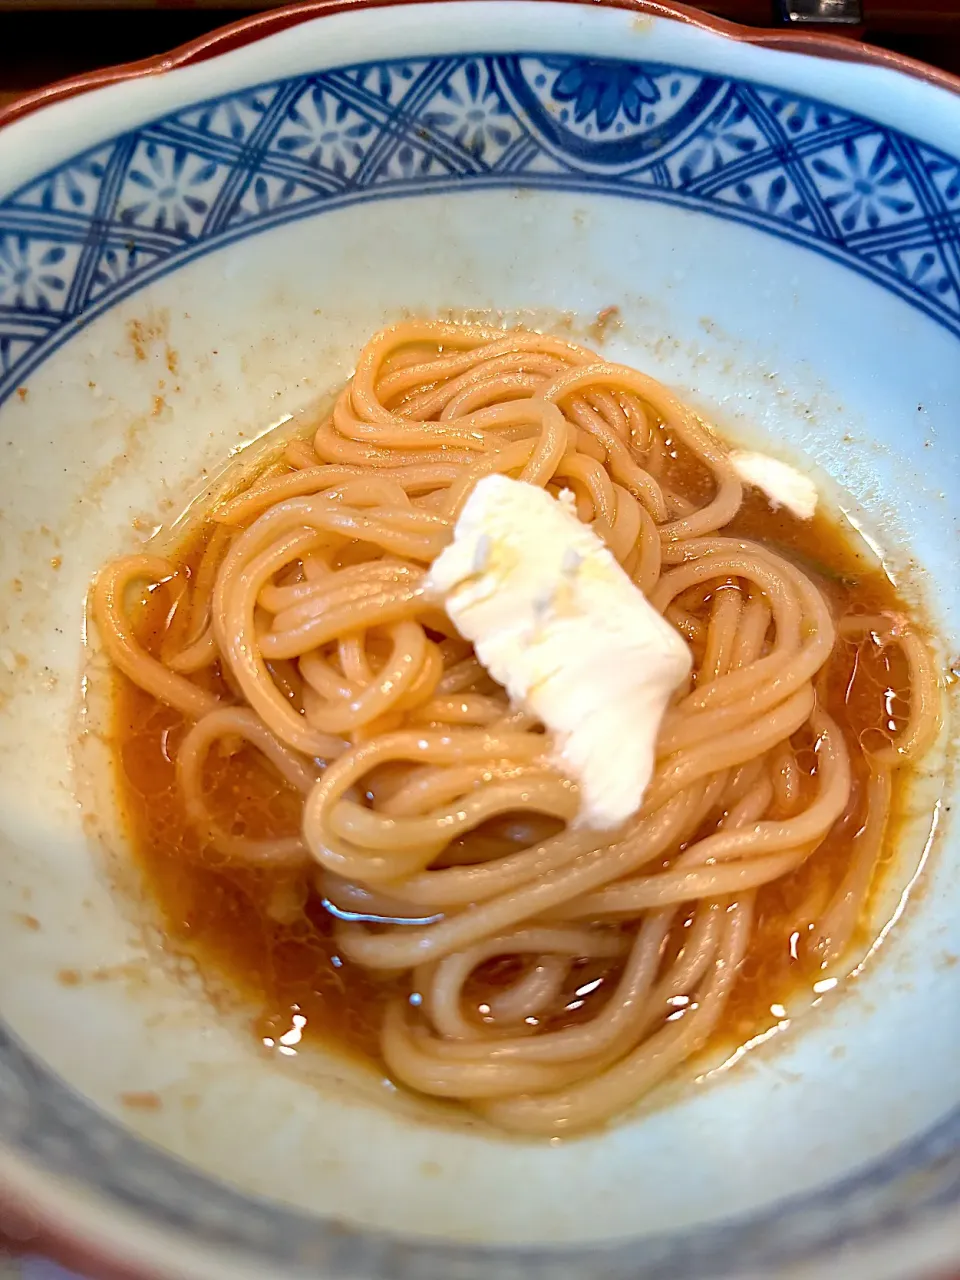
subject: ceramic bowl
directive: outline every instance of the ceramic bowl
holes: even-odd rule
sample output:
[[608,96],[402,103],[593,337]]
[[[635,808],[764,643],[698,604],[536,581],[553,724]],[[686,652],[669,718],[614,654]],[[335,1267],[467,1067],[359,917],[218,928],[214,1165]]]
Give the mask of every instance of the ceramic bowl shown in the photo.
[[233,452],[347,377],[363,338],[401,313],[484,313],[584,333],[606,307],[620,308],[603,348],[676,386],[734,438],[759,441],[814,470],[932,619],[946,671],[960,634],[960,84],[834,38],[752,35],[664,7],[450,0],[450,4],[322,5],[260,17],[159,62],[56,88],[8,113],[0,144],[0,1162],[7,1231],[40,1230],[94,1270],[192,1280],[250,1276],[438,1280],[703,1280],[707,1277],[911,1277],[960,1264],[960,861],[949,727],[902,834],[900,889],[923,864],[914,893],[884,907],[892,926],[845,993],[662,1106],[574,1142],[523,1144],[477,1129],[426,1123],[389,1088],[316,1051],[276,1060],[257,1052],[242,1009],[212,1002],[198,975],[165,951],[123,868],[122,842],[79,715],[85,590],[96,567],[171,521]]

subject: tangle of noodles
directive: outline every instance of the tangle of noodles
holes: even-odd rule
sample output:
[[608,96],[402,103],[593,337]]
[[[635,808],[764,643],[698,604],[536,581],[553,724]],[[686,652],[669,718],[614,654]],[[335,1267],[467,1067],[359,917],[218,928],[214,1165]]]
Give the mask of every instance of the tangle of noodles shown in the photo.
[[[410,320],[373,337],[329,417],[248,487],[212,510],[213,532],[192,571],[156,555],[132,556],[105,567],[93,587],[92,610],[106,655],[128,680],[180,718],[174,758],[180,810],[220,865],[250,866],[272,890],[270,911],[292,920],[318,900],[333,917],[338,957],[386,983],[379,1052],[393,1078],[422,1093],[462,1101],[501,1127],[529,1134],[555,1134],[594,1125],[629,1105],[707,1043],[744,971],[769,887],[801,878],[807,861],[843,836],[846,852],[827,896],[820,887],[796,914],[826,964],[851,943],[886,833],[895,770],[920,756],[938,729],[938,684],[927,648],[901,615],[837,614],[820,583],[770,544],[735,532],[744,497],[723,445],[692,411],[656,380],[554,336]],[[695,666],[661,724],[656,771],[640,812],[613,836],[572,828],[577,789],[545,764],[550,742],[539,724],[509,704],[422,586],[426,568],[445,545],[472,485],[494,471],[575,496],[578,516],[597,531],[641,590],[688,640]],[[287,803],[286,827],[258,833],[228,825],[213,809],[210,759],[251,760]],[[852,663],[896,673],[899,703],[888,704],[884,730],[854,736],[830,714],[828,690]],[[163,644],[145,648],[127,611],[133,583],[165,598]]]

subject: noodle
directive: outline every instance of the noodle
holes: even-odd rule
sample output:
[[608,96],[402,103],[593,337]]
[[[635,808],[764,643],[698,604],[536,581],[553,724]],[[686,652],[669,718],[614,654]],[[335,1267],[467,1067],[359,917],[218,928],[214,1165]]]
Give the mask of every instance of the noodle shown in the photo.
[[[810,918],[825,963],[842,955],[854,934],[888,827],[894,770],[918,758],[938,732],[938,681],[926,646],[901,616],[834,615],[822,592],[800,568],[763,542],[724,532],[741,508],[742,487],[719,440],[694,412],[653,379],[557,337],[411,320],[379,333],[363,350],[353,378],[311,438],[290,443],[283,462],[211,512],[214,530],[195,574],[156,556],[132,556],[105,567],[92,590],[92,611],[108,659],[124,676],[187,722],[175,759],[182,813],[218,857],[275,875],[274,912],[296,916],[310,888],[334,917],[339,954],[365,970],[404,980],[384,1012],[380,1052],[393,1078],[423,1093],[460,1100],[504,1128],[533,1135],[565,1132],[600,1123],[633,1102],[704,1046],[722,1017],[756,928],[757,891],[801,869],[834,830],[855,830],[850,861]],[[477,480],[495,472],[574,495],[578,517],[591,525],[648,599],[687,639],[694,665],[659,728],[656,770],[639,813],[612,835],[573,828],[578,789],[549,766],[550,738],[530,716],[509,704],[424,588],[425,570],[450,540],[457,517]],[[264,839],[222,828],[211,809],[206,768],[213,752],[246,752],[299,798],[300,828]],[[840,653],[859,663],[881,658],[904,672],[905,706],[880,742],[851,741],[826,710],[823,683]],[[138,641],[125,604],[136,582],[167,596],[170,625],[158,658]],[[676,480],[678,450],[699,478],[692,492]]]

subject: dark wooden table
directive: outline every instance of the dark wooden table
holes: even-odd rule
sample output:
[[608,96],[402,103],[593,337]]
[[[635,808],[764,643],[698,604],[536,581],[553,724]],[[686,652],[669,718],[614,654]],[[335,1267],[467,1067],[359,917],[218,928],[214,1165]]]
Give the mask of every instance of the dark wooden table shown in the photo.
[[[32,88],[89,70],[159,54],[267,4],[257,3],[227,7],[213,0],[167,0],[156,5],[143,0],[137,7],[123,8],[114,0],[109,8],[81,7],[72,0],[0,0],[0,106]],[[960,0],[911,0],[897,5],[893,0],[868,0],[864,38],[960,73]],[[700,6],[721,16],[760,25],[770,25],[774,0],[715,0]]]

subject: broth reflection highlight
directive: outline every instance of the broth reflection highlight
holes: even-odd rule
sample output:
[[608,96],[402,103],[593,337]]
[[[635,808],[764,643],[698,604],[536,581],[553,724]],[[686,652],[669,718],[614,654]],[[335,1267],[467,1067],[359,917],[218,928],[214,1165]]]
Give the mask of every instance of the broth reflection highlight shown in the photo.
[[[557,1134],[604,1122],[717,1037],[746,1039],[799,979],[810,982],[853,944],[904,772],[937,732],[937,681],[927,649],[888,580],[854,552],[826,517],[800,522],[740,485],[719,439],[657,382],[559,338],[412,321],[373,338],[331,414],[242,492],[215,506],[203,528],[168,557],[134,556],[105,567],[93,590],[93,617],[117,673],[116,746],[121,792],[136,850],[174,933],[264,1006],[257,1034],[282,1053],[307,1034],[333,1039],[383,1063],[394,1079],[426,1094],[457,1099],[513,1132]],[[695,671],[661,724],[656,772],[639,814],[614,834],[569,829],[541,727],[507,702],[420,583],[478,477],[496,471],[575,496],[580,519],[591,522],[636,584],[689,642]]]

